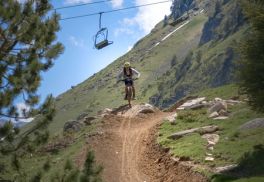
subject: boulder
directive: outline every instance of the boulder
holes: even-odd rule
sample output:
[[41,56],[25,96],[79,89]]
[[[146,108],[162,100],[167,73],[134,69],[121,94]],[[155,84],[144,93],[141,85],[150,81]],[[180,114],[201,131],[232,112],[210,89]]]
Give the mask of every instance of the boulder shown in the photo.
[[177,113],[175,113],[163,119],[165,120],[172,124],[173,125],[177,124],[176,123],[176,121]]
[[113,110],[108,108],[106,108],[103,110],[98,112],[98,114],[102,117],[104,117],[106,115],[110,115],[111,114]]
[[144,104],[136,105],[132,106],[132,108],[126,111],[123,115],[125,117],[130,117],[143,116],[143,115],[156,112],[158,109],[151,105],[146,103],[142,103]]
[[63,131],[65,132],[69,132],[72,131],[76,132],[80,131],[80,130],[82,126],[82,125],[79,121],[73,120],[69,121],[67,121],[64,125]]
[[182,110],[190,108],[192,106],[199,104],[205,100],[205,97],[200,97],[202,98],[198,98],[190,100],[189,100],[183,104],[179,107],[178,106],[177,110]]
[[175,111],[179,107],[185,103],[186,101],[198,98],[198,96],[189,96],[185,97],[176,102],[174,105],[167,110],[164,111],[171,112]]
[[230,105],[233,105],[243,103],[242,101],[234,100],[230,100],[232,99],[228,100],[225,100],[226,103]]
[[217,102],[212,106],[208,109],[208,113],[210,114],[214,112],[219,112],[221,110],[225,110],[226,111],[227,110],[227,106],[226,102],[222,101],[221,102]]
[[205,161],[209,161],[210,162],[214,161],[214,158],[212,157],[207,156],[205,159]]
[[200,135],[203,135],[209,133],[213,133],[219,130],[219,127],[215,125],[210,125],[212,126],[207,126],[199,128],[197,131]]
[[203,137],[202,138],[207,140],[208,144],[214,144],[215,146],[216,142],[217,144],[220,138],[218,134],[205,134],[201,136]]
[[260,128],[264,128],[264,118],[256,118],[256,119],[249,121],[239,127],[239,130],[246,130]]
[[89,116],[91,117],[86,116],[83,121],[83,123],[87,125],[91,125],[93,120],[97,119],[95,118],[97,117]]
[[214,112],[210,114],[209,117],[210,118],[215,118],[219,116],[218,112]]
[[224,172],[232,170],[236,168],[237,167],[239,166],[236,164],[232,164],[230,165],[224,166],[215,168],[214,172],[215,171],[217,173],[224,173]]
[[188,134],[190,134],[196,132],[201,134],[212,133],[218,130],[219,129],[218,126],[212,125],[211,126],[207,126],[196,128],[185,130],[175,133],[167,137],[169,139],[178,139]]
[[218,112],[219,116],[228,116],[229,115],[227,111],[222,109]]
[[77,120],[81,120],[85,118],[88,114],[86,113],[81,113],[77,118]]
[[225,116],[220,116],[213,119],[216,120],[225,120],[229,118]]
[[221,98],[214,98],[214,101],[218,102],[223,101]]
[[200,109],[205,107],[209,107],[211,105],[208,103],[199,103],[192,105],[184,108],[187,109],[193,109],[191,110]]

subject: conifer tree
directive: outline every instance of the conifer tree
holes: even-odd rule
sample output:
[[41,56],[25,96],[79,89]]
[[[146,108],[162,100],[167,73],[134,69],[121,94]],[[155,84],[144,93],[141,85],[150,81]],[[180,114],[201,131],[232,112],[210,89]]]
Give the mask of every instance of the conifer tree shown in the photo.
[[101,173],[103,169],[101,166],[96,166],[94,153],[92,151],[88,151],[86,159],[84,166],[84,168],[80,177],[80,182],[102,182]]
[[[63,45],[56,41],[56,34],[59,30],[59,15],[52,11],[52,7],[48,0],[28,0],[20,4],[18,0],[1,0],[0,3],[0,119],[23,119],[32,117],[36,120],[35,124],[31,129],[17,137],[15,136],[17,133],[12,126],[10,128],[10,123],[6,124],[0,131],[0,136],[3,140],[0,144],[0,153],[7,155],[13,155],[17,164],[19,163],[19,151],[21,148],[25,149],[25,146],[30,146],[29,142],[33,137],[28,136],[36,134],[34,142],[39,144],[47,140],[48,133],[41,129],[51,122],[55,113],[53,97],[49,95],[42,105],[39,105],[39,97],[36,93],[41,81],[41,73],[49,70],[54,63],[54,61],[63,51]],[[23,98],[25,103],[29,109],[25,109],[20,112],[15,102],[17,98]],[[15,165],[17,170],[20,171],[20,165]]]
[[240,87],[243,93],[247,94],[249,99],[249,104],[255,109],[260,112],[264,112],[264,32],[264,0],[243,0],[241,4],[245,15],[250,25],[250,29],[248,34],[245,39],[242,43],[240,47],[241,59],[239,63],[240,65],[239,69]]

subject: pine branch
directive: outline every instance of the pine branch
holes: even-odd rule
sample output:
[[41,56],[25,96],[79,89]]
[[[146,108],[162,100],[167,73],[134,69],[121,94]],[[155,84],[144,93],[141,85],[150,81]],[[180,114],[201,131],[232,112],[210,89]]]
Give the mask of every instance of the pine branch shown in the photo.
[[2,113],[0,113],[0,117],[1,116],[14,119],[28,119],[31,117],[27,116],[23,117],[19,116],[13,116]]

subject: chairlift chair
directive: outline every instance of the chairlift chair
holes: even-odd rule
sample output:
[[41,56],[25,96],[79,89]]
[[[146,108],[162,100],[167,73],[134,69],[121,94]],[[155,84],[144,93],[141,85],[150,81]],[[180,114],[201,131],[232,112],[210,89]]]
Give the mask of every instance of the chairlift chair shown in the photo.
[[114,41],[109,41],[108,38],[108,30],[105,26],[105,28],[101,28],[101,17],[103,13],[104,12],[100,12],[99,25],[99,30],[96,34],[94,38],[94,45],[97,50],[98,48],[98,50],[103,48],[107,46],[112,44],[113,42]]

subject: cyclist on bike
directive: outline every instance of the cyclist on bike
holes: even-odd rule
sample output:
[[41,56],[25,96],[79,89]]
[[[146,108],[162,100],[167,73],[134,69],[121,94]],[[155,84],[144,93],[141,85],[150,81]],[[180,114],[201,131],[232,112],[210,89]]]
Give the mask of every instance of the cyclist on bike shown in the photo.
[[119,79],[123,78],[125,82],[125,92],[126,94],[124,99],[126,100],[127,98],[128,88],[127,90],[128,85],[131,85],[132,87],[132,93],[133,91],[132,96],[134,100],[135,98],[135,88],[133,83],[133,79],[134,75],[136,75],[136,79],[138,79],[140,77],[140,73],[138,71],[131,67],[129,62],[126,62],[124,65],[124,67],[122,71],[118,74],[117,79],[117,80],[121,80]]

